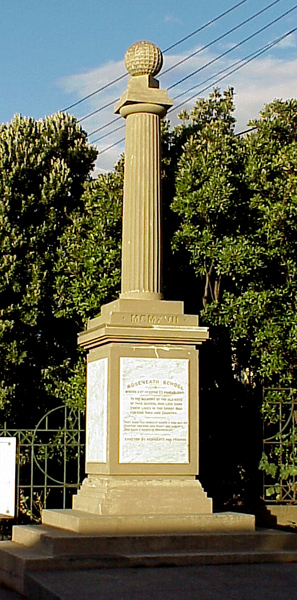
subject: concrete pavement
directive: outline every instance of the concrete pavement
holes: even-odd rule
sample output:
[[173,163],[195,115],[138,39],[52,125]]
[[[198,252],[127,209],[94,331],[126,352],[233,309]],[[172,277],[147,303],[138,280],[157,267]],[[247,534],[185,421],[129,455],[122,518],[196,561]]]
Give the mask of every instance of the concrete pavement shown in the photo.
[[[297,600],[297,563],[283,564],[257,564],[175,567],[108,569],[102,569],[79,571],[67,571],[35,572],[30,575],[31,580],[30,584],[31,589],[30,600],[166,600]],[[21,596],[9,590],[0,587],[0,600],[21,600]]]

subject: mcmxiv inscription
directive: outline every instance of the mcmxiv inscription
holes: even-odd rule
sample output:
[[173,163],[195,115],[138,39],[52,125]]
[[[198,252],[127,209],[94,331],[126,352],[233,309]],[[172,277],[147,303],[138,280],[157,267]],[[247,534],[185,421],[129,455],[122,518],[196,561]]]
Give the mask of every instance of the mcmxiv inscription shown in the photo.
[[188,359],[157,359],[135,358],[120,358],[120,365],[120,463],[189,463],[189,417],[188,413],[189,393],[188,377],[189,365]]

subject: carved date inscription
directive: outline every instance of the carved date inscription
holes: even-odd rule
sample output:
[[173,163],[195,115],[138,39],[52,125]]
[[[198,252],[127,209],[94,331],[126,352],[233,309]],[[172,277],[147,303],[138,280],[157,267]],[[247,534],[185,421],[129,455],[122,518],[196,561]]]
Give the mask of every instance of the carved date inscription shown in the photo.
[[133,324],[139,324],[170,325],[178,325],[178,315],[154,314],[131,314],[131,320]]

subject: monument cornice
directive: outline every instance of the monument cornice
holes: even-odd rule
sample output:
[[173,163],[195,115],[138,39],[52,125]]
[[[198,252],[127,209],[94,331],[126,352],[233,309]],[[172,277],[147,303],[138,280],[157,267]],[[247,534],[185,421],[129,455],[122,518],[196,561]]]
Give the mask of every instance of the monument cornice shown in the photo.
[[135,344],[181,346],[195,345],[200,345],[209,338],[208,327],[202,327],[169,326],[145,325],[138,327],[134,325],[126,326],[117,326],[106,324],[93,329],[89,329],[79,334],[78,340],[78,344],[84,348],[89,349],[111,343],[126,343]]

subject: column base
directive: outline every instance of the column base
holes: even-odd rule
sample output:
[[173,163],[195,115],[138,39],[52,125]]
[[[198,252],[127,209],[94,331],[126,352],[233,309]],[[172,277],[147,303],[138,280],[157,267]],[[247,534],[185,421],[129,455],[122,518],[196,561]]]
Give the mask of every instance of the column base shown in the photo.
[[126,292],[121,292],[119,298],[121,300],[130,300],[149,301],[158,302],[163,300],[164,296],[162,293],[154,292],[133,291],[130,291]]
[[73,509],[101,515],[168,515],[173,514],[177,515],[194,514],[212,514],[212,500],[208,498],[199,481],[194,478],[178,477],[174,478],[166,477],[159,478],[137,477],[106,477],[89,475],[84,481],[77,495],[73,497]]

